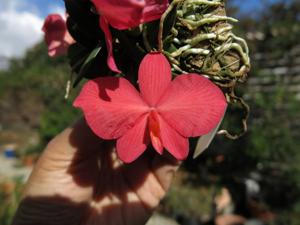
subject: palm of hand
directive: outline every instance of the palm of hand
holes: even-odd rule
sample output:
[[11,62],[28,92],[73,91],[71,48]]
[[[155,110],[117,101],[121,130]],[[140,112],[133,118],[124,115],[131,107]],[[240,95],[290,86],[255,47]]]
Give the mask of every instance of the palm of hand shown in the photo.
[[163,157],[146,155],[129,165],[122,164],[117,158],[111,144],[104,143],[92,134],[85,122],[81,121],[71,128],[67,129],[49,144],[37,164],[30,178],[24,193],[23,200],[15,217],[14,224],[110,224],[114,225],[129,224],[144,224],[151,214],[152,210],[156,207],[168,188],[178,164],[170,159]]

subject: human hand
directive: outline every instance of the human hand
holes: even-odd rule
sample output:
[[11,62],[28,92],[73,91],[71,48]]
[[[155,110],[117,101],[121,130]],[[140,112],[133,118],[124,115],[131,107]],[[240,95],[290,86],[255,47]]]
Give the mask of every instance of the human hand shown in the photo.
[[117,158],[112,143],[105,142],[95,136],[82,119],[72,127],[68,128],[51,141],[38,161],[26,186],[21,203],[14,219],[13,225],[37,224],[50,225],[61,224],[59,225],[78,224],[82,225],[89,224],[120,225],[125,224],[136,225],[145,224],[152,212],[166,193],[170,185],[175,172],[180,164],[170,156],[162,156],[147,152],[132,164],[123,164]]

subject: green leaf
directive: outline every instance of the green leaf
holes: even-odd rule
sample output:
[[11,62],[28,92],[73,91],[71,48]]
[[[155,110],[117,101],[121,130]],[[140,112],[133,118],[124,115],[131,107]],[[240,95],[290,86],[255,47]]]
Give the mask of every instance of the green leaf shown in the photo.
[[75,75],[75,80],[73,83],[73,87],[77,86],[77,84],[83,79],[81,78],[93,79],[101,76],[110,75],[112,71],[108,68],[107,61],[107,52],[105,46],[104,47],[99,44],[99,45],[92,49],[91,48],[87,48],[79,43],[75,43],[69,47],[68,53],[69,63],[72,69],[72,74]]
[[73,85],[74,87],[80,82],[83,77],[85,77],[86,73],[89,69],[90,67],[93,63],[100,52],[102,48],[101,46],[98,46],[91,52],[82,65],[80,69],[79,73],[78,73]]
[[74,43],[76,44],[73,44],[69,47],[68,52],[69,63],[71,67],[73,72],[78,73],[87,56],[88,56],[90,51],[79,43]]

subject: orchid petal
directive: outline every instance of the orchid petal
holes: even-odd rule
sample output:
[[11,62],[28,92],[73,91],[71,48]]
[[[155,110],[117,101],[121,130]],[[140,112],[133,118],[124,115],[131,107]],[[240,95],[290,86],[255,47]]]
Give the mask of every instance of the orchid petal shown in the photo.
[[48,46],[48,55],[51,57],[55,57],[61,55],[63,55],[67,53],[67,48],[69,47],[65,45],[60,41],[58,41],[52,40]]
[[143,9],[143,13],[142,15],[141,22],[144,23],[155,20],[160,18],[163,13],[165,12],[167,8],[169,3],[168,0],[146,0],[146,5]]
[[119,73],[121,72],[118,68],[115,62],[113,54],[113,42],[111,33],[109,29],[109,25],[105,19],[106,18],[100,17],[100,26],[105,35],[106,44],[108,53],[107,64],[110,69],[115,72]]
[[150,106],[155,106],[160,98],[164,93],[171,81],[171,67],[168,61],[165,56],[160,53],[150,53],[145,56],[140,65],[139,70],[139,85],[142,97]]
[[172,127],[160,116],[158,116],[160,126],[161,130],[161,137],[163,144],[163,145],[169,153],[173,155],[176,159],[180,160],[184,160],[188,156],[189,148],[189,143],[187,138],[181,135]]
[[168,4],[168,0],[92,0],[97,10],[100,14],[102,16],[106,19],[111,26],[117,29],[122,30],[135,27],[142,23],[149,22],[156,19],[159,19],[160,17],[167,8]]
[[137,91],[131,84],[130,82],[123,78],[107,77],[89,81],[85,84],[80,94],[74,102],[74,106],[82,109],[84,113],[86,121],[95,134],[104,139],[115,139],[120,137],[123,135],[134,126],[138,118],[148,111],[148,107],[144,102]]
[[158,111],[161,114],[165,121],[181,134],[185,137],[193,137],[202,135],[210,132],[219,122],[224,115],[227,103],[223,93],[218,87],[205,77],[195,74],[187,74],[185,75],[181,75],[174,79],[157,105]]
[[126,163],[129,163],[133,161],[139,157],[146,149],[148,144],[149,144],[149,134],[147,131],[147,116],[145,115],[138,119],[138,120],[133,128],[132,128],[127,132],[120,138],[117,141],[116,147],[118,155],[121,160]]

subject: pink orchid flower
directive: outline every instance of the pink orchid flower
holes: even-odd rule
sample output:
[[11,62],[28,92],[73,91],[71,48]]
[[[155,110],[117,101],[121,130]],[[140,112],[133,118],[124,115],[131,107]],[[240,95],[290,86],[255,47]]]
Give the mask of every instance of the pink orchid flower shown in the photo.
[[75,42],[67,30],[66,22],[65,20],[61,15],[57,14],[51,14],[46,17],[42,30],[45,34],[45,40],[48,47],[48,56],[53,57],[61,55],[66,54],[69,46]]
[[189,149],[188,137],[194,137],[203,135],[208,133],[217,126],[224,114],[227,104],[223,93],[218,87],[206,78],[197,74],[186,74],[177,76],[172,82],[171,77],[171,68],[169,63],[165,57],[160,53],[149,53],[142,61],[139,70],[139,74],[138,81],[140,90],[140,94],[129,81],[123,78],[109,77],[100,78],[87,82],[79,95],[74,102],[74,106],[82,109],[84,113],[86,121],[95,134],[104,139],[117,139],[116,148],[119,158],[126,163],[130,163],[139,157],[146,149],[150,141],[155,150],[161,155],[165,149],[177,159],[182,160],[187,157]]
[[105,34],[106,38],[106,43],[108,51],[108,57],[107,61],[108,65],[111,70],[116,72],[120,72],[117,66],[113,57],[113,51],[112,36],[109,29],[109,25],[116,29],[121,30],[132,28],[144,23],[159,19],[168,7],[168,0],[91,0],[100,14],[100,26]]

